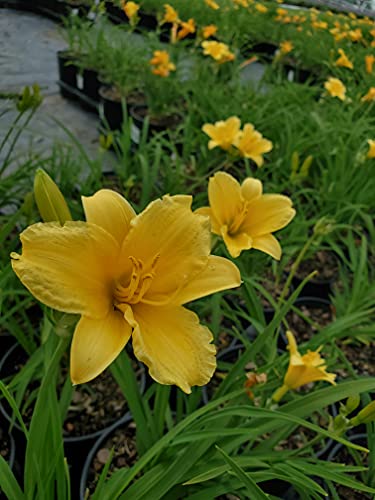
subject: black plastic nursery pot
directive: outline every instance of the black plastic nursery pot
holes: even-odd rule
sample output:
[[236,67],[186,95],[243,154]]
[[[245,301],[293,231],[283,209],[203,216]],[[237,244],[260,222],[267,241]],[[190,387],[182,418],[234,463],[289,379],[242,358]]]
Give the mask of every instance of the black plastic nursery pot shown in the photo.
[[105,8],[108,15],[108,16],[113,23],[116,24],[128,23],[128,18],[123,10],[118,6],[113,3],[113,1],[105,1]]
[[60,92],[62,96],[66,98],[75,100],[78,98],[75,92],[78,90],[77,85],[78,68],[74,61],[75,59],[69,51],[57,51],[58,64],[59,78],[60,88]]
[[141,131],[144,129],[146,119],[148,118],[148,135],[151,136],[154,134],[176,129],[178,125],[182,122],[182,117],[176,113],[174,114],[157,117],[153,117],[148,115],[148,110],[147,106],[141,105],[134,105],[129,107],[129,113],[133,120],[134,125]]
[[85,95],[96,103],[100,100],[99,90],[103,83],[99,80],[99,76],[97,71],[92,69],[83,69],[83,88],[82,90]]
[[[307,282],[304,286],[301,292],[301,296],[315,297],[328,300],[333,291],[333,286],[337,280],[339,261],[336,255],[332,252],[320,252],[320,254],[327,255],[327,262],[326,266],[328,273],[330,276],[326,278],[321,273],[315,278]],[[320,265],[318,256],[303,262],[302,262],[297,272],[293,277],[292,282],[293,286],[296,288],[300,285],[306,276]],[[305,264],[307,266],[306,270],[303,268]],[[314,263],[316,263],[316,268],[314,264]]]
[[124,118],[123,107],[121,100],[118,95],[114,90],[113,86],[105,85],[100,87],[98,92],[100,97],[99,112],[101,120],[101,127],[105,129],[110,128],[108,129],[112,131],[121,129]]
[[[64,434],[63,439],[65,452],[70,468],[72,487],[78,489],[82,466],[90,449],[99,437],[113,427],[116,422],[129,412],[125,406],[124,411],[116,410],[117,415],[112,421],[101,428],[83,435],[69,435],[67,430],[69,426],[74,426],[74,413],[69,417],[69,413],[64,423]],[[3,379],[14,374],[15,367],[23,364],[28,357],[19,344],[15,344],[9,349],[0,362],[0,378]],[[24,435],[21,428],[17,422],[13,422],[13,431],[20,457],[20,462],[23,459],[25,443]],[[0,410],[4,421],[9,425],[13,420],[10,407],[4,401],[0,400]],[[144,366],[139,365],[137,376],[141,393],[144,393],[146,381]],[[108,414],[108,402],[106,408],[98,408]],[[79,401],[74,404],[79,404]]]
[[[103,433],[100,437],[93,445],[87,456],[83,466],[79,486],[79,496],[80,500],[85,500],[85,492],[90,485],[94,487],[95,483],[95,477],[98,472],[98,466],[104,466],[109,458],[109,452],[113,445],[113,444],[106,445],[116,433],[123,436],[125,444],[127,443],[128,434],[135,437],[135,427],[130,412]],[[130,466],[129,462],[127,459],[126,452],[134,447],[134,438],[131,441],[131,446],[125,446],[125,451],[119,459],[119,460],[124,462],[123,466]],[[95,460],[98,462],[95,464]]]

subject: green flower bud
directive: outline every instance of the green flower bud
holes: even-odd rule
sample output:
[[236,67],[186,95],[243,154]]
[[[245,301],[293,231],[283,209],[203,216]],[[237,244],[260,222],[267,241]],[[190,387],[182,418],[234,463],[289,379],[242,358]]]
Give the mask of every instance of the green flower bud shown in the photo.
[[44,222],[50,222],[57,221],[62,225],[67,221],[71,221],[72,217],[64,197],[58,187],[48,174],[42,169],[38,169],[34,179],[34,196],[41,217]]
[[361,424],[366,424],[375,421],[375,400],[370,403],[363,409],[352,419],[350,421],[351,425],[355,426]]

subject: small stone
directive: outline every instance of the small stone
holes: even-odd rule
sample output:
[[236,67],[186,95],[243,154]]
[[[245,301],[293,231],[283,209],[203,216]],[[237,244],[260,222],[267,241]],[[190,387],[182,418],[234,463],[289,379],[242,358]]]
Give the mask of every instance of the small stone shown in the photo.
[[106,464],[109,459],[110,455],[110,450],[106,448],[105,448],[98,450],[97,456],[96,456],[98,461],[102,464]]

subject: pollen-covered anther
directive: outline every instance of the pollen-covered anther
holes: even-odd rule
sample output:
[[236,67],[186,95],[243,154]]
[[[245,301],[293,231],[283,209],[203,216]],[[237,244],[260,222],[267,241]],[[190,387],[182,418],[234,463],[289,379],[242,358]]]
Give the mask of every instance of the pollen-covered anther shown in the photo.
[[[150,287],[155,275],[153,271],[155,268],[157,259],[154,259],[151,265],[151,271],[146,273],[144,271],[144,266],[142,261],[130,256],[129,258],[133,265],[130,279],[125,279],[122,277],[117,283],[114,292],[114,301],[115,305],[127,303],[128,304],[135,304],[140,302]],[[123,283],[126,282],[126,285]]]

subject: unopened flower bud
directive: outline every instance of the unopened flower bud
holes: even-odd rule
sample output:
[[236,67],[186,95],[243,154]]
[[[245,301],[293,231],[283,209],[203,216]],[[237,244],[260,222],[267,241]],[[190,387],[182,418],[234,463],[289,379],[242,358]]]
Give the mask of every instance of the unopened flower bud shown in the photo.
[[361,400],[359,395],[352,395],[354,396],[349,396],[346,402],[345,407],[345,414],[348,415],[356,409],[357,409],[359,405]]
[[375,421],[375,400],[370,403],[355,416],[350,422],[353,426],[361,424],[366,424]]
[[48,174],[42,169],[38,169],[34,179],[34,194],[36,203],[41,217],[44,222],[52,222],[57,221],[62,225],[67,221],[71,221],[72,219],[70,212],[64,197],[58,187]]

